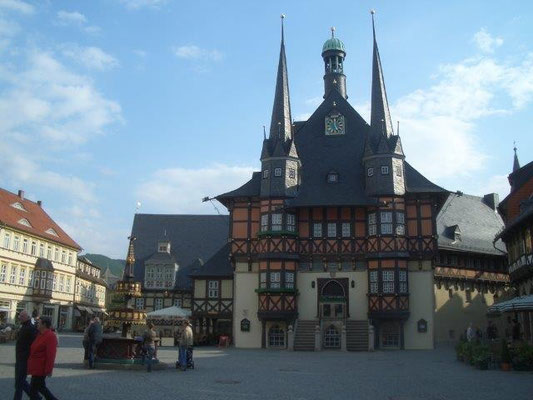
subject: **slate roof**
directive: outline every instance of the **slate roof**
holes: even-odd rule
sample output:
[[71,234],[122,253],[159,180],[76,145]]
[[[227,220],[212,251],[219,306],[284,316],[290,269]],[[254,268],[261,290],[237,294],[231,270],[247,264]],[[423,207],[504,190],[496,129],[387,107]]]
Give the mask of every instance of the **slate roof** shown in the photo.
[[162,252],[156,251],[154,254],[145,261],[145,264],[167,264],[171,263],[172,264],[176,263],[176,259],[173,255],[166,252]]
[[261,184],[261,172],[253,172],[252,177],[249,181],[240,187],[232,191],[219,195],[215,198],[224,204],[224,200],[237,197],[254,197],[259,196],[260,192]]
[[227,241],[229,230],[229,215],[179,215],[157,214],[135,214],[131,235],[136,237],[134,244],[135,255],[134,276],[136,281],[144,282],[144,263],[157,253],[157,244],[164,231],[166,231],[166,237],[171,243],[171,254],[179,265],[175,289],[190,290],[192,287],[192,282],[188,275],[192,269],[199,266],[202,260],[209,260]]
[[505,207],[508,200],[514,192],[520,188],[532,178],[533,178],[533,161],[514,171],[508,176],[511,187],[511,191],[500,204],[501,207]]
[[439,186],[434,184],[426,178],[407,162],[404,162],[405,168],[405,177],[406,191],[410,193],[446,193],[447,191]]
[[[27,199],[19,196],[4,189],[0,188],[0,222],[10,227],[45,239],[49,241],[56,242],[81,251],[81,248],[44,210],[41,205]],[[31,227],[18,222],[24,218],[30,223]],[[20,203],[24,209],[23,210],[11,206],[16,203]],[[58,236],[45,232],[51,228],[56,232]]]
[[229,259],[230,253],[230,243],[227,243],[217,251],[210,259],[206,261],[204,265],[198,268],[194,268],[190,274],[190,277],[194,277],[198,278],[205,277],[222,277],[233,278],[233,268]]
[[518,227],[524,222],[531,220],[533,220],[533,197],[522,203],[520,214],[517,216],[504,227],[506,228],[497,235],[497,239],[504,238]]
[[[475,252],[479,253],[495,255],[503,255],[506,253],[505,246],[500,239],[495,243],[496,249],[493,245],[494,238],[497,234],[504,226],[503,220],[499,214],[485,203],[482,197],[463,194],[450,193],[439,213],[437,217],[437,223],[438,245],[440,249]],[[461,234],[461,240],[454,241],[453,229],[456,224],[458,226]]]

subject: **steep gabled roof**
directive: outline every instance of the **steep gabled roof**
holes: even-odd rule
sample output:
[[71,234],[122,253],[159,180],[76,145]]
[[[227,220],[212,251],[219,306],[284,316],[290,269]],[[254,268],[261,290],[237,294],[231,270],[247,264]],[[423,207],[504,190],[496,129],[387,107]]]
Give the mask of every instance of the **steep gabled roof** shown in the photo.
[[405,175],[406,191],[409,193],[447,193],[448,191],[433,183],[426,178],[407,162],[404,162],[405,168]]
[[[438,246],[449,250],[464,251],[495,255],[504,255],[506,251],[505,246],[501,241],[496,242],[494,247],[493,244],[494,238],[504,225],[502,218],[495,210],[485,203],[483,198],[475,196],[455,193],[450,193],[439,213],[437,219]],[[460,235],[460,241],[454,234],[459,229]]]
[[230,252],[231,248],[230,243],[227,243],[222,247],[202,266],[193,269],[189,276],[195,278],[208,277],[220,277],[233,278],[233,268],[230,259]]
[[180,289],[191,289],[189,274],[194,267],[199,265],[202,260],[207,260],[227,242],[229,227],[229,215],[182,215],[148,214],[136,214],[133,222],[132,235],[136,237],[134,244],[135,254],[134,276],[136,281],[144,282],[144,264],[157,250],[157,245],[162,233],[166,230],[167,236],[171,243],[171,255],[179,266],[175,288]]
[[[4,189],[0,189],[0,222],[14,229],[26,232],[32,235],[76,249],[81,251],[81,248],[44,210],[39,204],[19,196]],[[29,224],[20,223],[21,220],[27,220]],[[49,233],[51,228],[56,235]]]
[[225,199],[240,197],[255,197],[260,195],[261,179],[261,172],[253,172],[252,177],[249,181],[240,187],[232,191],[216,196],[216,199],[223,203]]

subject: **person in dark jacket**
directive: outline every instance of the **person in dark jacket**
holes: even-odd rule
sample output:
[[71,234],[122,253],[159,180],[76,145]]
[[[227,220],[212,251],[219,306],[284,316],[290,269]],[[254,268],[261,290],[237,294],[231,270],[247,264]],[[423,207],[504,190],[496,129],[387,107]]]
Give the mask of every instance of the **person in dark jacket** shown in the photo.
[[26,311],[21,311],[18,317],[21,325],[17,334],[16,347],[15,379],[15,389],[14,400],[21,400],[23,390],[29,397],[30,387],[26,379],[27,375],[27,365],[31,346],[38,333],[37,328],[32,324],[30,316]]
[[42,317],[38,322],[39,334],[32,344],[30,351],[30,356],[28,360],[28,374],[32,375],[30,383],[30,399],[35,400],[39,398],[38,391],[44,396],[46,400],[54,400],[58,399],[49,391],[44,380],[52,375],[57,349],[57,339],[56,335],[51,328],[51,321],[49,317]]
[[88,332],[88,354],[89,368],[93,369],[95,368],[94,363],[97,347],[102,341],[102,327],[100,321],[98,317],[94,317],[90,325]]

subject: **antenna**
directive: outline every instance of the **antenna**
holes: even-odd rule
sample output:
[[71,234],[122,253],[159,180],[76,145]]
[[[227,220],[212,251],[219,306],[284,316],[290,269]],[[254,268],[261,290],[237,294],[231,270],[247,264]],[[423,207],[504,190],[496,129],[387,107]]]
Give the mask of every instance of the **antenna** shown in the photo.
[[398,119],[397,124],[397,136],[399,136],[400,132],[400,122]]
[[266,128],[264,124],[263,126],[263,132],[264,140],[266,140]]

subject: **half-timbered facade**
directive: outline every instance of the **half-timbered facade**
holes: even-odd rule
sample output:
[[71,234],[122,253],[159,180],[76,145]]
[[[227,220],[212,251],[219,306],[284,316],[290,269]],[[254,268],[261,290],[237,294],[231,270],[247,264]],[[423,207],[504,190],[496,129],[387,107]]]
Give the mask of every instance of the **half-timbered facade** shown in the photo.
[[[323,46],[324,73],[324,101],[307,121],[292,122],[284,39],[282,35],[272,118],[268,138],[265,134],[261,155],[261,171],[253,173],[251,180],[235,190],[216,197],[230,212],[231,259],[234,266],[234,339],[237,347],[287,347],[290,329],[295,331],[294,348],[306,348],[304,337],[317,335],[320,348],[368,349],[370,324],[374,328],[376,345],[380,347],[403,348],[432,348],[434,332],[433,287],[433,262],[437,249],[436,216],[448,193],[428,180],[406,161],[398,131],[394,132],[388,106],[379,51],[374,37],[371,120],[369,125],[347,101],[346,77],[343,70],[346,53],[344,44],[333,35]],[[420,328],[420,321],[426,321],[426,328]]]

